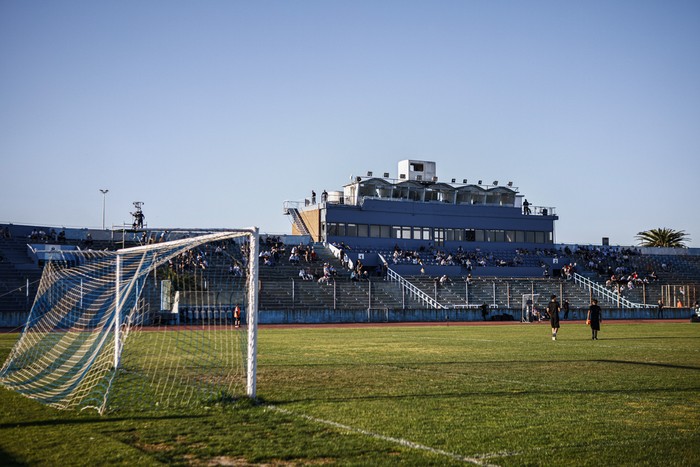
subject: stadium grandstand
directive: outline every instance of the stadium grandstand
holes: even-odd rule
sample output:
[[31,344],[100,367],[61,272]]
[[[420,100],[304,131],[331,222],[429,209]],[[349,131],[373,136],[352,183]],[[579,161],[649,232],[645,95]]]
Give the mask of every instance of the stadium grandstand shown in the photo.
[[[556,207],[531,205],[511,182],[502,183],[450,178],[448,183],[438,179],[435,161],[402,160],[398,165],[398,174],[355,176],[341,190],[313,193],[305,200],[284,202],[284,212],[291,220],[291,234],[262,234],[260,243],[259,298],[260,323],[287,323],[509,320],[533,321],[541,318],[539,313],[553,293],[570,304],[569,319],[583,319],[591,298],[598,298],[609,318],[656,318],[659,299],[665,304],[664,317],[689,318],[700,287],[700,252],[696,249],[669,249],[591,245],[559,244],[555,238]],[[45,263],[52,260],[69,264],[75,250],[110,250],[171,240],[178,229],[155,229],[136,223],[111,229],[68,229],[36,225],[0,224],[0,327],[20,327],[28,317]],[[246,274],[244,244],[230,242],[196,252],[197,267],[217,269],[218,284],[208,284],[211,300],[206,307],[231,306],[225,282],[238,280]],[[143,290],[144,300],[160,307],[162,283],[155,273]],[[176,322],[196,322],[203,311],[201,307],[180,302]]]

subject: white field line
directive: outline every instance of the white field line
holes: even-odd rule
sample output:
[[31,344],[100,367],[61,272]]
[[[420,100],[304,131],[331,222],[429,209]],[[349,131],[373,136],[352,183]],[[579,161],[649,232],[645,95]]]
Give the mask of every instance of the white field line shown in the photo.
[[379,440],[401,445],[402,446],[444,456],[456,460],[481,466],[498,467],[497,465],[485,462],[484,459],[495,457],[503,457],[516,454],[517,453],[494,453],[472,456],[470,457],[434,448],[400,438],[391,437],[372,432],[362,429],[353,427],[329,420],[322,419],[301,413],[291,411],[268,404],[265,408],[288,415],[305,419],[312,422],[326,425],[349,432],[361,434]]

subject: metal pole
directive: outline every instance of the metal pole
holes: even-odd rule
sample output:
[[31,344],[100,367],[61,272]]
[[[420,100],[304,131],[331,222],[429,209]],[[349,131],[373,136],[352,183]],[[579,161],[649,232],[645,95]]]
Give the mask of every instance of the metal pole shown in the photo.
[[510,284],[508,281],[506,284],[507,290],[506,288],[507,298],[507,308],[510,308]]
[[492,281],[493,297],[493,304],[495,307],[496,303],[496,285],[495,280],[493,283]]
[[371,282],[372,281],[368,280],[368,312],[371,308],[371,302],[372,296],[371,298],[372,291]]
[[401,283],[402,299],[402,310],[406,310],[405,289],[406,288],[405,284]]
[[109,190],[107,189],[101,189],[99,190],[103,195],[103,199],[102,218],[102,230],[106,229],[105,228],[105,216],[106,198],[106,194],[107,194]]

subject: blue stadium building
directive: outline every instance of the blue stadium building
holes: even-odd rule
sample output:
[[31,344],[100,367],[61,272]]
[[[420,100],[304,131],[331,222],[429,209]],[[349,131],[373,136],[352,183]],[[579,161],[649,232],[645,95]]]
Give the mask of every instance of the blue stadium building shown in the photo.
[[355,176],[339,191],[325,191],[302,202],[285,202],[284,212],[293,218],[293,234],[310,235],[314,241],[332,244],[342,243],[356,247],[387,249],[397,245],[401,248],[416,249],[425,247],[503,249],[547,247],[555,243],[555,222],[558,218],[553,206],[531,206],[510,181],[502,186],[498,181],[488,182],[450,178],[450,182],[441,181],[437,176],[436,163],[431,161],[403,160],[398,163],[398,176],[392,179],[388,172],[377,178],[371,171],[364,176]]

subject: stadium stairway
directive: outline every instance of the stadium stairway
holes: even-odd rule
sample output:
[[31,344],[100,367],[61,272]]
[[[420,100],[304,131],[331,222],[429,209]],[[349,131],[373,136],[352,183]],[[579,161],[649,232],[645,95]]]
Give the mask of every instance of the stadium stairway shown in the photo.
[[[38,283],[41,276],[41,270],[27,254],[27,240],[23,238],[2,238],[0,242],[0,312],[9,312],[28,311],[38,288]],[[29,294],[25,289],[29,281]]]
[[[327,247],[321,244],[313,244],[318,259],[314,262],[308,263],[302,259],[299,264],[289,262],[289,253],[293,245],[285,245],[285,251],[274,266],[261,265],[259,274],[261,286],[260,301],[260,310],[305,310],[318,309],[333,310],[386,309],[417,308],[418,303],[407,297],[402,296],[401,288],[397,284],[385,281],[380,277],[373,276],[369,279],[356,282],[350,280],[350,273]],[[318,278],[322,276],[324,263],[328,263],[336,269],[337,275],[326,284],[318,284]],[[301,268],[308,268],[314,276],[314,281],[304,281],[298,276]]]

